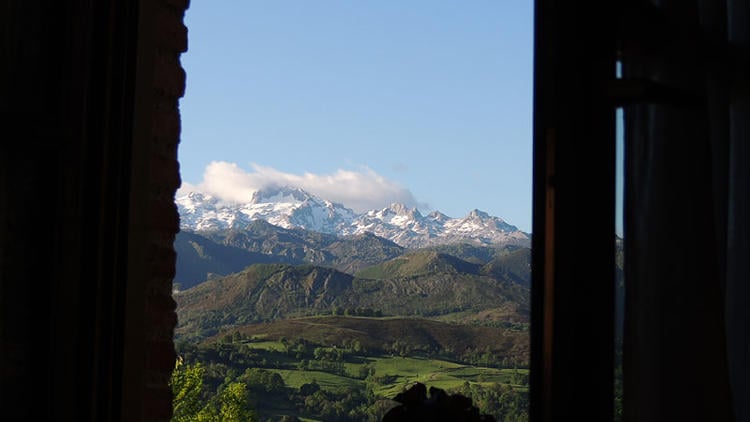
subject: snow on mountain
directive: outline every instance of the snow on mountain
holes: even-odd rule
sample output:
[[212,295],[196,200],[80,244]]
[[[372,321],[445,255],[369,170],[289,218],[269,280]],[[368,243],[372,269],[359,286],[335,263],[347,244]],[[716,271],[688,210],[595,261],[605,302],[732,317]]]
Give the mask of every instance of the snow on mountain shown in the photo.
[[181,227],[197,231],[204,231],[234,227],[241,227],[250,223],[251,219],[246,215],[241,212],[239,208],[231,204],[225,203],[211,196],[196,192],[192,192],[176,199],[181,222]]
[[372,210],[358,214],[340,204],[325,200],[294,187],[275,187],[256,191],[246,203],[228,203],[205,194],[194,192],[176,198],[182,229],[196,231],[207,231],[231,228],[241,229],[255,219],[263,219],[271,224],[287,228],[297,228],[337,235],[355,235],[369,232],[409,248],[461,242],[468,242],[485,245],[517,244],[530,247],[530,236],[503,220],[475,209],[463,218],[452,218],[435,211],[424,217],[417,209],[396,203],[382,209]]

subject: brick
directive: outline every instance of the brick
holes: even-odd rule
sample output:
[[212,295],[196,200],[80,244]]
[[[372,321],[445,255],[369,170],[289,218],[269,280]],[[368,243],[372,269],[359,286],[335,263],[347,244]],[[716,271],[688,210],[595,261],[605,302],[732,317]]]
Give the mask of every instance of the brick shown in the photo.
[[178,10],[183,12],[189,8],[189,0],[164,0],[165,4],[166,4]]
[[[170,390],[166,390],[162,388],[147,388],[143,404],[144,420],[153,421],[167,421],[171,419],[173,413],[172,408],[172,394]],[[163,383],[160,379],[159,385]]]
[[151,262],[151,270],[153,275],[162,278],[173,278],[175,274],[175,270],[176,254],[172,248],[160,248],[154,256]]
[[158,157],[151,160],[151,163],[149,171],[152,180],[163,180],[167,188],[178,187],[180,183],[179,171],[179,167],[176,160],[168,159],[162,157]]
[[157,45],[161,48],[177,52],[183,52],[187,51],[188,45],[188,31],[183,22],[182,16],[184,15],[184,11],[176,10],[171,7],[167,7],[166,3],[161,7],[157,7],[156,18],[156,23]]
[[148,226],[152,234],[148,248],[150,278],[146,284],[145,295],[145,318],[148,329],[145,334],[147,351],[144,397],[143,421],[169,421],[172,416],[172,394],[168,384],[176,357],[173,340],[174,330],[177,323],[176,304],[171,295],[172,281],[175,274],[176,254],[173,247],[174,236],[179,230],[179,215],[174,204],[174,195],[181,182],[179,172],[178,151],[181,129],[179,109],[179,99],[184,95],[186,76],[179,59],[181,53],[188,50],[188,30],[183,22],[184,12],[189,6],[189,0],[157,0],[154,16],[156,46],[154,60],[153,98],[150,142],[152,151],[148,168],[151,184],[148,192],[150,213]]
[[158,54],[155,61],[154,78],[154,88],[159,93],[178,98],[183,97],[185,90],[185,85],[186,75],[178,60],[166,54]]
[[169,140],[173,141],[179,138],[181,131],[181,120],[179,111],[176,107],[172,109],[163,109],[155,111],[152,120],[152,133],[155,139],[162,142]]
[[173,203],[169,205],[163,202],[152,203],[152,210],[148,228],[151,230],[164,230],[173,233],[177,233],[179,230],[179,216],[176,207]]
[[155,370],[164,369],[171,371],[174,367],[177,356],[171,341],[153,341],[146,358],[147,364],[147,369]]

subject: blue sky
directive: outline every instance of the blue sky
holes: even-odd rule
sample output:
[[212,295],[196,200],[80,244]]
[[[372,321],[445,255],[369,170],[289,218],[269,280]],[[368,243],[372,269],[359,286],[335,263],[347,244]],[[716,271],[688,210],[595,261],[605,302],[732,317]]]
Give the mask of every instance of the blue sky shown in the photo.
[[181,99],[182,131],[179,155],[184,190],[197,189],[239,200],[251,190],[270,183],[297,183],[317,194],[327,193],[351,208],[381,207],[397,201],[418,207],[424,214],[436,209],[452,217],[461,217],[476,208],[500,217],[526,231],[531,231],[533,31],[533,2],[529,0],[473,0],[261,1],[193,0],[184,20],[189,31],[189,50],[180,57],[187,74],[186,95]]

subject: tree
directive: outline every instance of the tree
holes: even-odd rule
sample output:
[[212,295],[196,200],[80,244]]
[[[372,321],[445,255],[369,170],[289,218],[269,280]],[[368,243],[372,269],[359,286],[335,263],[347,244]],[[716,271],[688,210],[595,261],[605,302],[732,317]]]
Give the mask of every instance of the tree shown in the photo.
[[255,413],[248,408],[248,394],[246,384],[239,382],[229,383],[223,390],[208,403],[203,403],[201,398],[203,391],[203,379],[206,371],[200,362],[193,365],[186,365],[182,358],[178,357],[170,379],[170,385],[173,395],[173,422],[248,422],[256,420]]
[[230,383],[218,396],[219,408],[219,420],[225,422],[247,422],[256,420],[254,413],[248,409],[248,394],[246,384],[239,382]]
[[199,362],[194,365],[185,365],[181,357],[178,357],[173,371],[170,378],[170,385],[173,396],[173,416],[172,421],[181,422],[194,421],[203,408],[203,404],[201,400],[201,396],[203,388],[203,377],[205,370]]

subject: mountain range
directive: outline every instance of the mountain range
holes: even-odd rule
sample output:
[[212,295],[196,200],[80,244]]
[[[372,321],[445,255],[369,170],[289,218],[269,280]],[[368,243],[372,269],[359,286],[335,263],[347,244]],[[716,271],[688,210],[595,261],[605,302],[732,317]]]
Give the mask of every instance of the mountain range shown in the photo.
[[178,336],[206,337],[226,328],[332,313],[335,308],[391,317],[398,316],[444,318],[469,324],[528,324],[530,274],[530,236],[501,219],[475,209],[463,218],[451,218],[437,211],[424,216],[416,209],[397,204],[381,209],[358,213],[339,204],[322,199],[297,188],[282,187],[257,191],[247,203],[228,203],[211,196],[194,192],[175,199],[181,218],[181,230],[173,242],[177,255],[174,297],[178,304]]
[[194,192],[177,197],[175,201],[181,220],[181,229],[193,232],[207,232],[247,228],[253,221],[264,220],[272,225],[288,229],[299,229],[342,237],[370,233],[391,241],[404,248],[416,248],[455,243],[470,243],[489,246],[510,245],[530,247],[530,235],[499,218],[476,209],[461,218],[451,218],[436,210],[424,216],[415,208],[410,208],[397,202],[385,208],[358,213],[341,204],[326,200],[294,187],[282,186],[263,189],[254,192],[246,203],[226,202],[207,194]]
[[[178,233],[173,244],[177,253],[175,283],[178,290],[186,289],[210,279],[241,271],[250,265],[280,263],[292,265],[313,265],[331,268],[349,274],[355,274],[364,269],[387,261],[413,251],[428,250],[455,257],[473,264],[489,265],[488,272],[513,279],[523,284],[528,283],[528,270],[527,263],[530,259],[529,248],[512,244],[486,246],[467,243],[457,243],[438,245],[421,248],[406,248],[369,232],[355,235],[341,236],[316,232],[299,228],[285,228],[273,225],[264,220],[251,221],[245,228],[220,229],[198,232],[184,230]],[[501,266],[496,269],[491,268],[497,258],[516,251],[527,251],[516,267]]]
[[393,316],[398,315],[433,317],[450,314],[455,321],[460,314],[475,324],[481,320],[510,323],[527,323],[529,316],[529,302],[528,288],[530,280],[528,248],[499,254],[489,262],[467,260],[430,249],[421,249],[408,252],[351,274],[330,267],[314,265],[266,264],[253,264],[238,272],[209,280],[176,295],[180,323],[177,330],[177,336],[189,335],[201,337],[213,335],[222,327],[235,326],[313,315],[330,314],[335,308],[357,310],[365,315]]

